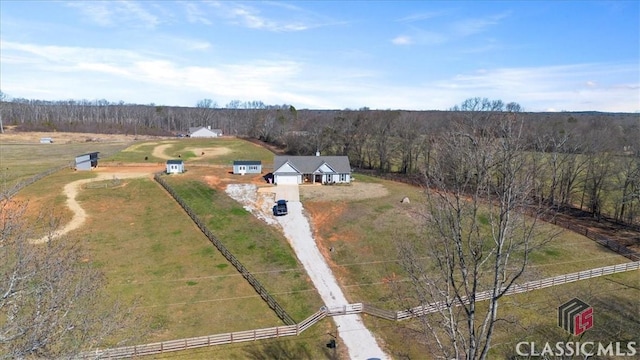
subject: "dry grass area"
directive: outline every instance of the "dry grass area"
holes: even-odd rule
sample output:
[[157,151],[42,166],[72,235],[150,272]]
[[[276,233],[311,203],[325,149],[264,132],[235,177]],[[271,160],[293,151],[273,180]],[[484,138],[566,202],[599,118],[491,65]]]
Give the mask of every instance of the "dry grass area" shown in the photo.
[[[88,217],[82,228],[69,233],[85,238],[94,255],[90,260],[105,271],[110,283],[110,290],[138,303],[138,310],[145,315],[152,328],[149,339],[153,341],[275,325],[279,322],[270,310],[222,256],[217,253],[172,199],[148,178],[126,180],[119,188],[79,190],[77,200],[87,212]],[[385,307],[395,301],[387,280],[401,273],[396,263],[393,241],[424,236],[419,227],[420,222],[422,190],[402,184],[363,177],[348,185],[306,185],[300,187],[300,193],[320,248],[351,300],[368,302]],[[234,157],[268,160],[272,156],[239,141],[223,140],[214,148],[196,141],[186,142],[172,138],[149,137],[149,141],[139,142],[128,148],[129,154],[119,153],[123,167],[101,167],[95,172],[61,171],[25,189],[18,197],[37,207],[55,206],[63,226],[74,214],[65,206],[67,198],[62,192],[65,184],[92,177],[102,172],[118,174],[149,172],[158,163],[138,164],[151,149],[157,149],[154,156],[173,156],[172,151],[189,151],[196,155],[189,160],[204,160],[197,165],[186,162],[187,173],[174,179],[198,179],[218,192],[231,183],[251,183],[268,188],[261,175],[232,175],[229,160]],[[566,233],[556,242],[535,257],[532,272],[541,277],[627,261],[577,234]],[[19,154],[33,154],[33,148],[61,156],[63,148],[78,152],[82,144],[120,143],[123,148],[135,140],[133,136],[117,135],[62,133],[15,133],[8,131],[0,136],[2,147],[21,149]],[[591,304],[598,304],[600,312],[612,313],[611,304],[629,302],[637,293],[637,277],[628,274],[573,285],[573,290]],[[413,335],[401,336],[406,332],[413,334],[411,327],[365,317],[367,324],[399,354],[409,341],[420,341]],[[549,310],[551,320],[558,300],[542,303],[556,289],[523,296],[522,302],[537,311]],[[296,338],[316,356],[323,350],[323,330],[332,323],[327,321],[304,335],[313,335],[313,339]],[[223,357],[244,358],[237,353],[248,349],[233,346],[191,355],[197,358]],[[514,318],[525,318],[531,328],[542,327],[540,317],[510,310],[507,315]],[[601,293],[580,293],[590,289],[603,287],[620,293],[621,298],[610,301]],[[501,328],[498,338],[508,344],[512,341],[511,333],[528,334],[524,329]],[[54,145],[39,144],[40,137],[53,137]],[[231,211],[227,211],[227,221],[238,222]],[[412,199],[410,204],[399,203],[405,195]],[[12,166],[25,165],[10,157]],[[242,212],[227,204],[240,217]],[[637,301],[629,307],[637,310]],[[627,284],[618,286],[613,280]],[[574,254],[579,247],[581,254]]]
[[14,126],[5,126],[4,133],[0,134],[0,139],[2,143],[18,143],[22,144],[29,143],[38,144],[41,138],[51,138],[54,144],[65,144],[87,142],[130,142],[140,140],[146,140],[169,139],[168,137],[164,137],[141,135],[109,134],[87,133],[59,132],[26,132],[16,131]]
[[386,196],[390,194],[383,184],[375,183],[354,182],[348,185],[303,185],[299,187],[301,197],[303,201],[355,201],[373,198],[378,198]]

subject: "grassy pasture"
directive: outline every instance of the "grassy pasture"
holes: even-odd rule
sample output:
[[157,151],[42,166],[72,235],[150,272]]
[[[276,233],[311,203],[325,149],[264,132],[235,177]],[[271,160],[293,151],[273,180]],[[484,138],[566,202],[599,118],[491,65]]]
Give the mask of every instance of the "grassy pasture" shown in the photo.
[[20,181],[52,168],[69,164],[71,166],[74,162],[75,156],[96,151],[100,152],[100,158],[107,158],[111,155],[127,147],[131,143],[127,142],[87,142],[63,144],[62,143],[46,144],[38,144],[12,143],[3,141],[0,145],[0,174],[2,174],[0,181],[4,182],[8,185],[12,185]]
[[[390,310],[402,310],[405,299],[400,299],[396,294],[398,287],[407,286],[403,281],[404,273],[398,264],[398,257],[395,243],[401,241],[427,242],[430,236],[423,226],[425,201],[422,191],[418,188],[357,174],[356,181],[382,183],[389,192],[386,196],[349,202],[335,201],[320,201],[316,198],[304,200],[305,207],[311,214],[314,230],[320,246],[331,260],[332,269],[340,280],[350,302],[365,302]],[[627,259],[604,248],[584,236],[543,223],[540,232],[560,232],[555,239],[533,254],[530,267],[523,280],[532,280],[604,266],[627,262]],[[525,299],[547,300],[549,293],[565,293],[565,289],[579,293],[583,290],[601,287],[600,282],[604,281],[608,288],[622,290],[616,297],[621,302],[633,302],[637,314],[640,309],[637,299],[640,295],[640,278],[634,272],[607,277],[603,280],[582,281],[567,288],[555,288],[533,292],[518,296]],[[416,324],[409,322],[396,324],[365,315],[367,325],[385,339],[391,350],[399,357],[405,352],[415,357],[427,350],[416,341],[409,341],[416,329]],[[520,318],[526,316],[530,326],[548,323],[544,316],[520,312],[517,306],[504,306],[502,314],[518,323]],[[527,336],[527,330],[503,326],[498,329],[499,342],[510,343],[515,336]],[[613,310],[618,304],[605,301],[595,292],[593,296],[587,298],[594,303],[608,304],[601,310],[607,318],[623,319]],[[537,309],[555,311],[559,303],[544,303]],[[628,287],[610,281],[616,278],[624,279]],[[403,204],[399,201],[406,196],[410,198],[411,204]],[[636,322],[635,329],[640,331],[640,326]],[[415,343],[415,348],[406,345]],[[507,303],[515,301],[508,298]],[[419,305],[413,302],[409,306]],[[331,246],[335,251],[329,252]]]
[[171,176],[166,178],[168,182],[208,226],[208,227],[239,260],[263,285],[296,321],[300,321],[317,311],[322,303],[302,266],[297,262],[295,254],[281,233],[275,228],[269,226],[253,216],[234,200],[230,198],[221,190],[213,188],[199,180],[198,169],[183,176]]
[[[210,243],[182,210],[159,185],[149,178],[122,179],[118,186],[86,186],[76,198],[89,216],[82,228],[68,234],[70,241],[82,241],[88,254],[86,259],[104,272],[107,280],[106,293],[134,306],[134,313],[142,318],[140,327],[148,330],[138,342],[149,342],[284,325],[247,282]],[[318,296],[285,240],[279,232],[254,218],[220,190],[213,189],[197,180],[214,170],[221,175],[229,170],[216,167],[195,167],[187,175],[170,178],[187,187],[185,197],[193,199],[195,207],[216,205],[209,221],[210,228],[222,239],[229,239],[228,246],[296,320],[301,320],[316,311],[322,304]],[[61,189],[72,181],[94,177],[97,173],[62,170],[22,190],[15,199],[29,202],[31,219],[35,221],[41,210],[52,213],[62,226],[71,219],[72,213],[65,205],[66,198]],[[328,320],[305,332],[304,336],[283,342],[266,342],[260,346],[265,352],[282,351],[294,352],[309,358],[325,358],[327,332],[335,332],[333,322]],[[240,345],[192,351],[186,358],[211,358],[213,353],[227,358],[245,358],[258,355],[257,348]],[[226,148],[238,149],[239,157],[272,159],[271,153],[248,142],[226,140]],[[136,143],[131,151],[120,153],[102,162],[102,171],[112,158],[124,163],[128,160],[138,163],[140,155],[165,141],[151,145]],[[188,146],[212,147],[207,142],[198,140]],[[45,223],[38,222],[40,232],[44,231]],[[233,228],[232,224],[251,225]]]
[[[534,341],[542,345],[546,342],[554,343],[561,341],[588,341],[608,343],[618,341],[638,341],[639,320],[638,287],[639,282],[637,273],[629,272],[568,284],[562,287],[553,287],[503,298],[500,310],[500,320],[496,325],[495,333],[488,359],[518,359],[522,357],[514,357],[516,344],[521,341]],[[364,316],[366,325],[384,339],[394,357],[410,359],[425,359],[436,358],[425,354],[437,354],[436,346],[423,340],[421,324],[416,319],[399,322],[393,322],[369,316]],[[560,305],[576,296],[594,308],[594,328],[588,331],[578,340],[568,335],[557,324],[557,312]],[[425,319],[433,323],[441,321],[438,314],[431,314]],[[478,303],[479,311],[483,309],[483,303]]]
[[[107,280],[106,292],[127,303],[135,303],[135,313],[145,319],[149,334],[145,341],[150,342],[262,327],[282,325],[280,321],[253,289],[210,243],[177,204],[153,180],[145,179],[124,179],[121,187],[88,189],[81,191],[77,198],[89,216],[83,227],[69,234],[70,241],[82,241],[88,254],[88,260],[103,271]],[[46,178],[18,193],[17,200],[28,200],[32,211],[30,215],[35,220],[39,209],[51,209],[62,225],[70,219],[72,213],[62,204],[66,199],[59,191],[66,183],[94,175],[88,172],[67,172],[63,171]]]
[[[90,216],[83,228],[69,234],[72,239],[85,241],[91,261],[105,272],[108,280],[107,291],[125,300],[135,301],[136,312],[141,315],[150,331],[143,342],[156,341],[281,325],[280,321],[246,282],[206,239],[170,197],[150,179],[126,179],[119,187],[82,190],[77,198]],[[164,152],[169,155],[190,148],[226,147],[232,151],[218,157],[186,157],[188,173],[168,179],[207,223],[211,229],[298,322],[316,311],[321,301],[280,233],[253,217],[221,190],[206,183],[204,177],[214,175],[220,178],[229,171],[232,159],[256,159],[271,163],[272,153],[246,141],[229,139],[189,139],[172,141],[140,143],[103,161],[140,163],[157,145],[170,144]],[[357,174],[356,181],[379,184],[389,191],[385,196],[359,200],[322,201],[320,197],[306,197],[301,193],[319,243],[350,301],[370,303],[383,308],[398,310],[398,299],[389,283],[404,276],[396,260],[395,241],[414,241],[426,238],[422,227],[424,200],[420,189]],[[262,359],[265,354],[314,359],[332,357],[324,345],[329,339],[327,332],[335,332],[333,321],[325,320],[296,338],[202,349],[152,358],[207,359],[211,358]],[[557,287],[508,298],[501,314],[517,323],[499,326],[494,344],[496,357],[503,357],[515,340],[556,327],[554,313],[562,298]],[[564,232],[558,239],[533,256],[529,277],[538,278],[628,261],[576,233]],[[637,314],[640,282],[635,272],[577,283],[563,288],[562,293],[581,295],[611,324],[618,324],[624,306]],[[64,225],[72,214],[65,206],[61,189],[69,182],[95,175],[90,172],[77,172],[62,170],[19,192],[18,199],[29,200],[33,219],[38,209],[50,209]],[[395,323],[364,315],[366,325],[383,339],[394,355],[421,358],[430,352],[415,338],[416,322]],[[226,166],[222,167],[189,167],[189,163]],[[629,332],[639,329],[638,321],[629,323]],[[399,203],[404,196],[410,197],[411,204]]]
[[[162,153],[166,156],[177,159],[179,154],[186,163],[216,165],[232,165],[233,160],[260,160],[264,163],[273,163],[273,154],[264,148],[249,142],[232,138],[198,139],[182,138],[180,139],[141,143],[126,149],[110,158],[111,162],[133,162],[137,163],[144,162],[144,158],[147,157],[149,162],[164,162],[165,160],[153,155],[153,150],[158,146],[165,146]],[[205,157],[201,153],[195,153],[196,149],[204,151]],[[213,151],[216,156],[209,156]]]

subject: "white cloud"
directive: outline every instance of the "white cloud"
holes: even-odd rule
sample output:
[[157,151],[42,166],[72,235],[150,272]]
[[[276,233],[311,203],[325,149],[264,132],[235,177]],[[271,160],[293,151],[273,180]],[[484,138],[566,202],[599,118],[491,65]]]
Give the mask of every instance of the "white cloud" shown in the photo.
[[397,36],[396,38],[392,39],[392,43],[396,45],[409,45],[413,43],[412,39],[408,36],[400,35],[402,36]]
[[[285,12],[286,20],[278,20],[263,14],[261,10],[253,6],[235,3],[223,2],[213,2],[207,3],[218,11],[214,15],[219,16],[226,19],[232,23],[241,26],[253,29],[264,30],[276,32],[286,32],[307,30],[312,26],[307,23],[300,20],[291,21],[288,19],[296,19],[300,17],[299,8],[295,7],[288,7],[276,6],[281,10],[283,9],[295,12]],[[273,3],[264,3],[264,4],[273,5]]]
[[437,12],[427,12],[415,13],[404,17],[397,20],[397,21],[402,22],[417,22],[431,19],[435,18],[440,17],[446,14],[446,11],[439,11]]
[[508,16],[508,14],[505,13],[501,14],[493,15],[481,18],[472,18],[456,21],[451,24],[451,28],[454,34],[460,37],[464,37],[476,34],[484,31],[488,28],[495,25],[499,24],[500,21]]
[[[394,39],[393,43],[399,45],[407,45],[402,41],[404,37],[411,38],[411,44],[427,45],[428,46],[442,44],[462,39],[485,31],[490,27],[499,24],[500,21],[509,15],[505,13],[479,18],[472,18],[454,21],[437,27],[434,24],[427,27],[439,29],[436,31],[414,25],[409,28],[410,35],[399,36]],[[488,39],[489,43],[485,45],[479,45],[472,48],[465,48],[464,52],[469,53],[474,53],[485,52],[496,48],[495,39]],[[410,22],[416,22],[420,20],[429,18],[429,15],[422,15],[416,14],[403,19],[401,21]],[[432,18],[441,14],[431,14]]]
[[127,0],[119,0],[117,1],[74,1],[65,3],[69,7],[77,9],[81,12],[83,16],[100,26],[107,27],[114,27],[124,25],[132,27],[137,27],[154,28],[160,24],[160,19],[142,6],[141,3]]
[[66,3],[67,6],[78,9],[85,17],[91,20],[95,23],[101,26],[113,26],[113,13],[110,8],[107,2],[94,1],[90,1],[84,2],[75,1]]
[[207,25],[211,25],[212,21],[208,18],[206,13],[195,3],[185,3],[185,9],[186,13],[188,22],[193,23],[199,23]]
[[412,83],[388,83],[386,74],[360,65],[352,67],[297,61],[285,58],[273,59],[256,58],[233,62],[204,61],[198,66],[181,63],[168,56],[157,53],[151,54],[129,50],[36,45],[2,41],[0,47],[2,90],[11,96],[53,100],[60,99],[94,99],[185,106],[192,106],[200,98],[212,98],[220,104],[225,104],[232,100],[260,100],[269,104],[291,103],[298,108],[358,108],[364,106],[377,109],[445,110],[467,98],[479,96],[518,102],[528,111],[543,111],[548,109],[616,111],[633,112],[640,110],[638,91],[640,84],[629,80],[637,78],[637,64],[581,64],[557,66],[515,68],[488,68],[452,76],[442,75],[434,80],[421,80],[418,73]]
[[[437,86],[446,90],[454,90],[464,95],[461,99],[469,97],[480,96],[518,102],[530,111],[542,111],[549,108],[580,111],[585,110],[636,112],[640,106],[638,91],[634,88],[640,84],[627,84],[625,80],[637,73],[635,66],[626,64],[577,64],[569,65],[540,67],[487,69],[471,74],[461,74],[448,81],[440,81]],[[594,78],[599,78],[597,87],[589,86],[589,82],[595,84]]]

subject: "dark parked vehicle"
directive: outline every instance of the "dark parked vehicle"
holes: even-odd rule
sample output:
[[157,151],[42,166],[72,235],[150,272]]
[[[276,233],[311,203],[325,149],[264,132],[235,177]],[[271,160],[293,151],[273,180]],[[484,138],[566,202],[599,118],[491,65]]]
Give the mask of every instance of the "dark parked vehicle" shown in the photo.
[[276,205],[273,206],[273,214],[276,216],[288,215],[287,203],[286,200],[277,200]]

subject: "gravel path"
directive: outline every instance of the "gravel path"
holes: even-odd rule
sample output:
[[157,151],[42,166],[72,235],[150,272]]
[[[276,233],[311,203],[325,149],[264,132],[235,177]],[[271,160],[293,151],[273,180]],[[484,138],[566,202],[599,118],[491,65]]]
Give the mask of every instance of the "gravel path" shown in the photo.
[[[245,205],[245,209],[272,225],[274,217],[282,228],[284,233],[327,307],[340,307],[349,304],[331,270],[316,245],[308,220],[305,216],[302,203],[298,201],[288,200],[288,215],[275,218],[270,212],[274,199],[272,194],[261,192],[256,193],[257,189],[254,185],[229,185],[226,191],[231,197]],[[337,325],[338,335],[349,352],[349,359],[359,360],[372,359],[389,359],[388,355],[380,348],[373,335],[364,325],[360,316],[352,315],[336,316],[332,318]],[[269,199],[260,201],[261,197]],[[262,206],[255,206],[261,202]]]
[[78,180],[65,185],[63,192],[67,199],[66,204],[73,213],[72,219],[61,229],[56,231],[52,234],[44,236],[38,239],[29,240],[31,244],[41,244],[66,234],[81,227],[86,220],[87,216],[85,211],[76,199],[76,197],[82,185],[90,182],[114,179],[133,178],[151,176],[153,173],[126,173],[120,172],[114,173],[102,172],[96,178]]

